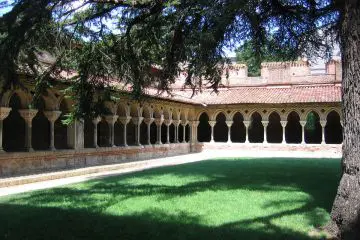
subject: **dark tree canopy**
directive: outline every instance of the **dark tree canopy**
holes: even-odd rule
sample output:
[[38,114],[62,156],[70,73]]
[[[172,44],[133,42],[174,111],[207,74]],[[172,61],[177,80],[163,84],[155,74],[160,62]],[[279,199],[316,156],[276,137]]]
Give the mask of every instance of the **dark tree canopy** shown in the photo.
[[[144,0],[140,1],[90,0],[79,1],[71,0],[16,0],[11,11],[0,18],[0,61],[2,62],[0,74],[3,91],[16,85],[22,86],[18,76],[19,69],[25,70],[37,80],[37,94],[48,87],[50,78],[61,78],[60,70],[74,70],[79,74],[70,80],[71,84],[69,95],[76,96],[77,104],[74,113],[76,118],[81,118],[93,112],[95,107],[88,104],[93,97],[96,89],[111,88],[111,83],[118,82],[131,85],[133,96],[140,97],[144,92],[144,88],[151,86],[167,91],[180,72],[187,71],[186,84],[197,90],[206,84],[216,90],[221,79],[224,65],[227,61],[223,49],[245,40],[251,40],[256,56],[261,56],[262,47],[270,43],[273,49],[286,49],[294,56],[319,53],[331,45],[338,24],[339,8],[332,1],[298,0],[281,1],[277,0],[253,0],[249,1],[229,0],[225,1],[207,0],[182,1],[178,0]],[[50,52],[56,59],[44,70],[44,64],[39,64],[38,57],[43,51]]]

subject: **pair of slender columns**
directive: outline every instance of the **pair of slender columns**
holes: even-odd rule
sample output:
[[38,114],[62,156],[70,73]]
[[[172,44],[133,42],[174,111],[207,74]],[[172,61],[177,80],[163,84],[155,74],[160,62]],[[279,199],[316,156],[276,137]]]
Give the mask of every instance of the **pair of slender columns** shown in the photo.
[[162,144],[161,137],[161,128],[163,121],[164,123],[164,119],[162,116],[161,118],[157,118],[155,119],[155,123],[157,127],[157,139],[156,144],[160,144],[160,145]]
[[182,143],[186,143],[186,126],[187,126],[189,122],[187,121],[182,121],[181,124],[183,127],[183,136]]

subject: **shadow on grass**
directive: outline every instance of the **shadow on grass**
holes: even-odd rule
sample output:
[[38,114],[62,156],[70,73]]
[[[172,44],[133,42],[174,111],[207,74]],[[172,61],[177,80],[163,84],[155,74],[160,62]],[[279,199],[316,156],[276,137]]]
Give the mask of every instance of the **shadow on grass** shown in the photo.
[[[3,200],[0,206],[0,236],[10,239],[49,239],[110,239],[116,238],[127,239],[259,239],[310,239],[309,237],[274,224],[272,220],[295,214],[303,214],[314,227],[323,223],[323,219],[312,210],[320,208],[330,210],[340,175],[340,167],[339,160],[327,159],[312,160],[308,159],[246,159],[242,160],[222,159],[217,159],[183,165],[159,168],[136,173],[87,182],[85,187],[75,188],[70,186],[25,194]],[[158,211],[147,211],[134,215],[113,216],[104,214],[103,210],[123,200],[141,196],[157,196],[157,201],[195,194],[207,191],[232,190],[247,189],[253,191],[285,191],[290,192],[301,191],[309,195],[310,199],[304,202],[298,208],[286,210],[264,216],[228,223],[218,226],[211,227],[202,225],[199,219],[186,213],[174,215]],[[195,177],[192,181],[177,185],[165,182],[156,182],[157,176],[171,175],[180,178]],[[262,207],[275,207],[287,204],[294,204],[294,201],[270,201]],[[144,179],[140,183],[132,184],[131,179]],[[106,195],[107,199],[103,201],[93,196]],[[260,223],[261,227],[253,227]],[[53,208],[48,206],[57,206]]]
[[[247,222],[215,227],[204,226],[196,223],[182,223],[176,218],[172,218],[165,214],[158,212],[152,212],[139,215],[125,216],[115,216],[92,213],[87,211],[79,210],[66,210],[55,208],[42,208],[18,205],[0,204],[1,213],[0,226],[0,236],[4,239],[114,239],[132,239],[136,240],[143,239],[229,239],[254,239],[261,240],[278,239],[305,240],[312,239],[307,236],[287,230],[282,229],[274,226],[269,230],[248,228]],[[182,218],[188,217],[183,215]]]

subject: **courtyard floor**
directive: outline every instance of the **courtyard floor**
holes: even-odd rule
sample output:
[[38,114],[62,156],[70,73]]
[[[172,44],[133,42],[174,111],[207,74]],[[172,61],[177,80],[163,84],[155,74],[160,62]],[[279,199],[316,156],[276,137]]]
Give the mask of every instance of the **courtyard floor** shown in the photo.
[[[340,176],[340,160],[336,154],[316,151],[312,153],[300,152],[296,154],[289,152],[276,153],[276,157],[270,156],[270,152],[263,151],[253,158],[241,156],[233,151],[207,151],[206,153],[187,155],[170,158],[163,165],[173,165],[160,167],[159,161],[153,160],[149,164],[122,170],[130,172],[119,175],[103,178],[104,174],[72,177],[81,181],[96,178],[89,181],[2,197],[0,199],[0,237],[7,239],[259,239],[313,239],[307,233],[313,229],[326,223]],[[66,185],[66,179],[52,180]],[[4,188],[0,190],[23,187],[24,185]],[[108,175],[120,174],[109,171]],[[215,156],[216,152],[223,157]]]

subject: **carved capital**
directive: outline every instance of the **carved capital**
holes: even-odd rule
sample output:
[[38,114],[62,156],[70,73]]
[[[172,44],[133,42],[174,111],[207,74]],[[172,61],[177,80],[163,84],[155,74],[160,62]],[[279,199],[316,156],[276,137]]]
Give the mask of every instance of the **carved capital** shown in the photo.
[[97,117],[93,119],[92,118],[92,122],[95,126],[96,125],[101,121],[101,117],[99,116]]
[[142,117],[134,117],[133,116],[132,121],[135,125],[140,125],[142,122],[144,118]]
[[269,122],[270,121],[261,121],[264,128],[265,127],[266,128],[268,126]]
[[303,127],[305,127],[306,123],[306,121],[299,121],[300,125]]
[[9,114],[12,109],[11,108],[1,107],[0,108],[0,119],[1,121],[5,119]]
[[53,123],[54,122],[59,118],[62,112],[60,111],[44,111],[44,114],[47,119],[51,122]]
[[184,127],[190,122],[186,120],[182,120],[184,121],[181,121],[181,125]]
[[228,120],[230,121],[226,121],[226,125],[230,128],[232,126],[233,122],[232,120]]
[[287,124],[287,121],[280,121],[282,127],[285,128]]
[[27,124],[31,124],[32,120],[36,115],[38,111],[39,110],[31,109],[23,109],[19,110],[19,112],[20,114]]
[[130,116],[127,116],[123,117],[118,117],[118,120],[124,125],[128,124],[130,122],[131,118]]
[[209,125],[212,127],[214,127],[216,125],[216,121],[212,120],[213,121],[208,121]]
[[323,121],[320,121],[321,126],[324,128],[326,126],[327,122],[326,120],[321,120]]
[[155,123],[157,126],[161,126],[164,121],[164,119],[162,118],[155,118]]
[[154,118],[146,118],[143,120],[145,124],[150,125],[154,122]]
[[250,122],[252,121],[243,121],[244,124],[247,129],[250,125],[252,123]]
[[172,124],[172,120],[170,119],[166,119],[165,121],[164,119],[164,123],[166,126],[170,126]]
[[117,115],[108,115],[104,116],[105,121],[109,124],[114,125],[117,120],[119,116]]
[[173,120],[172,122],[175,126],[179,126],[181,122],[180,120]]
[[195,127],[199,127],[198,126],[200,122],[201,121],[191,121],[191,123],[192,127],[197,128]]

